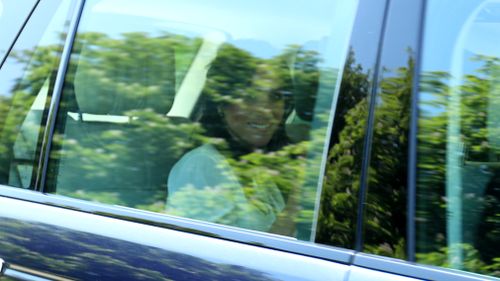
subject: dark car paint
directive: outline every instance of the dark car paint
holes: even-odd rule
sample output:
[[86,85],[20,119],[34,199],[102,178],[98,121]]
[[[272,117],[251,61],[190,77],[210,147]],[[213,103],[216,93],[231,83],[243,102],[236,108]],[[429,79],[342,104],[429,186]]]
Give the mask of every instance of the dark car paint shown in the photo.
[[0,256],[6,261],[11,264],[11,268],[41,276],[48,276],[82,280],[224,280],[343,280],[350,266],[309,257],[259,247],[131,222],[55,207],[8,198],[0,197]]
[[43,223],[27,223],[21,220],[3,218],[0,224],[0,229],[9,229],[9,233],[2,233],[2,240],[0,246],[3,250],[2,255],[14,264],[33,266],[29,269],[44,272],[49,272],[54,275],[84,280],[100,279],[111,280],[141,279],[146,280],[159,280],[173,278],[186,280],[191,279],[203,278],[207,280],[274,280],[262,272],[234,265],[211,262],[206,260],[180,253],[167,251],[127,241],[68,229]]
[[[426,280],[496,280],[484,276],[410,263],[400,260],[358,253],[348,250],[298,241],[286,237],[220,226],[208,223],[193,221],[115,206],[110,206],[8,187],[0,185],[0,257],[11,264],[4,274],[11,280],[112,280],[150,280],[148,276],[164,277],[168,276],[176,280],[366,280],[399,280],[404,281],[417,280],[409,277],[422,278]],[[119,219],[109,217],[109,213],[121,214]]]

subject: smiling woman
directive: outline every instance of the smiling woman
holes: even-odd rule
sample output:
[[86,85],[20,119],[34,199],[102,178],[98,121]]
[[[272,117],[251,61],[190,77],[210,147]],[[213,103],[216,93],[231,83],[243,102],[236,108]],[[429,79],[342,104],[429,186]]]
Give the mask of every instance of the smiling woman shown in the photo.
[[[280,149],[289,142],[284,130],[284,124],[290,108],[292,87],[290,73],[281,59],[264,60],[255,58],[250,54],[231,45],[226,45],[220,48],[219,55],[212,64],[209,71],[204,96],[201,102],[202,116],[200,121],[206,131],[207,143],[187,153],[173,168],[168,179],[169,196],[167,202],[167,212],[188,217],[264,231],[269,231],[285,207],[285,201],[283,195],[272,176],[272,171],[254,163],[248,163],[243,170],[238,171],[230,161],[238,161],[246,156],[271,152]],[[273,228],[276,233],[291,235],[290,230],[292,226]],[[296,204],[295,199],[289,198],[288,204]],[[186,196],[190,198],[190,202],[185,201]]]
[[222,118],[224,124],[232,138],[239,142],[244,146],[252,148],[259,148],[267,146],[272,138],[283,123],[285,114],[285,97],[278,89],[274,89],[277,77],[272,77],[274,73],[269,68],[265,63],[257,66],[251,82],[251,86],[242,90],[241,99],[227,104],[219,105],[217,111]]

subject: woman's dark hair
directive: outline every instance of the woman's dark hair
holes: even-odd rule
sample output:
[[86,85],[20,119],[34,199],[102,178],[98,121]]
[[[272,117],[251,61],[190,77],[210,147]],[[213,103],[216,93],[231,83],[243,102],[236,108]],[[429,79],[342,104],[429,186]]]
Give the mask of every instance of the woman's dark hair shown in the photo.
[[289,68],[285,61],[276,59],[260,59],[253,56],[248,52],[229,44],[224,44],[219,50],[218,55],[211,65],[207,75],[207,78],[200,102],[201,110],[201,117],[199,120],[206,132],[205,134],[210,137],[221,138],[227,141],[232,153],[239,155],[245,154],[251,151],[250,148],[246,147],[234,139],[230,134],[220,112],[220,108],[228,105],[238,99],[244,98],[245,92],[253,87],[254,78],[258,71],[264,67],[269,74],[273,77],[272,94],[281,95],[285,102],[285,112],[277,130],[268,144],[263,150],[274,151],[288,144],[288,138],[284,128],[284,124],[293,107],[292,102],[292,79]]

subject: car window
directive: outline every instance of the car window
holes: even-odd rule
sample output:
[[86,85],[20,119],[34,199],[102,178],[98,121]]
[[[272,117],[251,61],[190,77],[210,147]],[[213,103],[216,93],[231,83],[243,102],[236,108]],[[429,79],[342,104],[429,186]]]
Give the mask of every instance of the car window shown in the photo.
[[461,1],[428,1],[423,53],[421,90],[419,104],[418,165],[416,235],[416,257],[419,262],[500,277],[500,192],[500,153],[500,51],[498,40],[500,33],[500,2],[487,0]]
[[378,45],[381,38],[382,23],[387,0],[362,0],[359,4],[350,42],[349,54],[344,67],[331,135],[325,173],[320,201],[320,207],[316,232],[316,242],[351,249],[355,249],[357,228],[359,195],[363,185],[361,178],[364,155],[364,146],[366,135],[369,112],[371,88],[373,84],[373,73],[377,67],[376,65],[378,49],[373,47]]
[[202,1],[133,1],[91,0],[86,2],[78,29],[63,90],[50,157],[45,191],[82,199],[124,206],[254,230],[269,232],[311,240],[314,232],[329,136],[342,70],[348,53],[348,42],[358,1],[262,2],[234,3],[230,1],[217,1],[209,4]]
[[12,1],[0,0],[0,65],[23,24],[37,1],[35,0],[16,1]]
[[38,161],[38,156],[43,127],[46,117],[48,95],[53,84],[67,28],[66,22],[71,3],[67,1],[47,1],[43,4],[39,5],[0,70],[0,183],[23,188],[33,187],[35,178],[33,177]]

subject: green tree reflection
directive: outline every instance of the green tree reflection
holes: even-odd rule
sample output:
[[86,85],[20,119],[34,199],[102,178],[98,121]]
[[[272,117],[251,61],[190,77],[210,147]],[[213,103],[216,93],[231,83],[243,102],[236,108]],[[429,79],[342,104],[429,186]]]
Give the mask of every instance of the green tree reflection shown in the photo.
[[364,139],[368,114],[368,74],[363,71],[361,65],[355,63],[355,53],[351,50],[347,59],[337,107],[332,135],[331,146],[328,157],[321,201],[316,241],[321,243],[350,248],[354,248],[357,203]]
[[[498,129],[496,115],[498,108],[498,78],[500,74],[500,58],[479,55],[471,58],[481,65],[475,72],[464,76],[461,85],[450,87],[450,74],[443,72],[435,72],[425,73],[421,85],[423,92],[427,95],[421,102],[421,114],[419,125],[418,197],[417,222],[418,229],[417,260],[424,263],[448,267],[452,266],[452,258],[457,252],[456,248],[460,248],[462,264],[460,269],[500,277],[500,260],[498,248],[500,236],[500,225],[498,205],[500,199],[498,173]],[[450,141],[449,132],[450,118],[453,114],[460,124],[460,140],[465,148],[459,173],[462,183],[461,207],[465,215],[461,218],[463,226],[461,230],[463,239],[462,243],[455,245],[449,245],[446,226],[450,223],[447,208],[453,201],[446,197],[447,171],[450,167],[446,156],[453,153],[446,144]],[[453,93],[461,95],[459,108],[450,107]]]
[[[163,213],[168,192],[167,181],[170,168],[188,151],[204,143],[212,143],[223,150],[229,148],[227,141],[211,137],[196,119],[196,115],[180,117],[168,115],[175,94],[181,86],[202,43],[202,39],[170,34],[154,37],[144,33],[121,34],[121,38],[111,38],[101,33],[84,33],[77,36],[65,81],[49,163],[46,191],[97,202],[127,206]],[[236,89],[248,89],[248,79],[256,64],[265,65],[260,71],[268,74],[271,89],[286,98],[286,116],[293,111],[304,121],[300,124],[288,123],[287,129],[299,128],[299,137],[287,139],[284,123],[280,129],[283,137],[278,149],[249,151],[238,155],[225,154],[248,197],[255,193],[250,186],[257,174],[262,182],[273,182],[284,196],[286,206],[278,217],[276,225],[268,231],[288,235],[297,235],[296,224],[302,224],[311,229],[314,207],[316,183],[321,156],[314,147],[322,147],[327,123],[321,115],[314,116],[319,76],[319,53],[301,50],[300,46],[291,46],[273,58],[261,59],[231,45],[225,45],[218,50],[217,57],[228,64],[238,64],[237,68],[222,67],[211,71],[218,73],[204,85],[204,94],[215,96],[229,92],[234,93],[232,102],[240,102]],[[13,106],[11,101],[1,103],[0,114],[12,116],[14,121],[5,123],[3,132],[11,138],[0,149],[13,154],[18,133],[31,130],[21,125],[44,83],[53,84],[55,76],[47,76],[48,69],[52,70],[58,55],[51,46],[41,48],[36,54],[27,52],[18,56],[18,61],[31,62],[26,77],[16,85],[19,90],[10,97],[19,100],[19,106]],[[215,198],[201,205],[192,205],[191,208],[213,208],[221,198]],[[16,168],[10,158],[3,167],[7,178],[10,171]],[[314,120],[318,120],[314,129],[308,124]],[[193,198],[193,194],[189,194],[186,200]]]
[[[34,181],[31,176],[33,168],[37,163],[36,146],[40,144],[43,130],[40,125],[45,119],[44,105],[49,103],[46,99],[46,94],[53,86],[53,81],[59,62],[59,57],[62,51],[62,43],[66,35],[60,35],[61,44],[56,44],[49,46],[39,46],[32,49],[19,50],[14,49],[4,63],[1,70],[0,82],[3,87],[3,92],[0,92],[0,183],[26,188],[31,187]],[[20,75],[13,82],[8,73]],[[23,169],[24,176],[20,174],[18,169]],[[38,105],[34,104],[38,96]],[[17,150],[12,149],[17,145]]]
[[46,224],[32,223],[10,219],[2,219],[0,223],[0,253],[4,259],[8,260],[14,266],[29,266],[30,269],[44,273],[52,277],[67,278],[74,280],[90,280],[94,279],[117,280],[133,279],[142,280],[249,280],[278,280],[259,271],[232,264],[217,262],[159,248],[147,246],[132,242],[77,231]]

